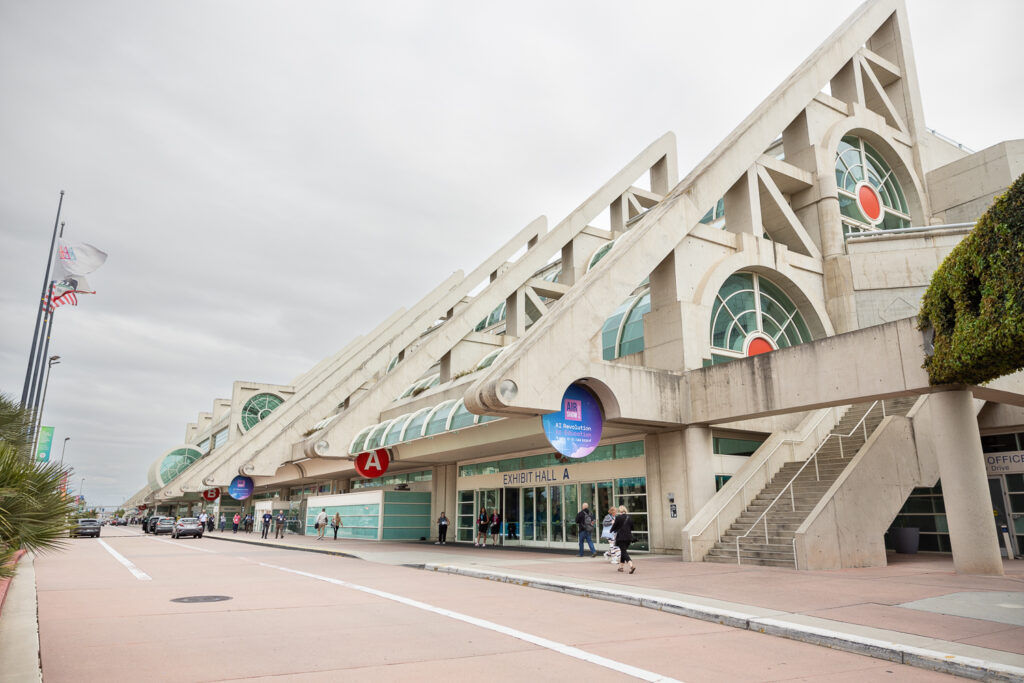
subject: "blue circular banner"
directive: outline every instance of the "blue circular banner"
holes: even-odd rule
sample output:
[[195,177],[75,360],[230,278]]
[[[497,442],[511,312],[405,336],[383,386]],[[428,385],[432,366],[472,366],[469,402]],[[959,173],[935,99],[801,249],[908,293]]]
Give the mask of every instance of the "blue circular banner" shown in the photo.
[[231,482],[228,491],[232,498],[239,500],[244,500],[248,498],[252,495],[254,488],[254,483],[251,478],[243,476],[236,476]]
[[579,384],[571,384],[562,396],[561,411],[543,415],[542,421],[545,434],[551,445],[561,454],[570,458],[582,458],[590,454],[598,445],[601,437],[603,423],[600,405],[595,396]]

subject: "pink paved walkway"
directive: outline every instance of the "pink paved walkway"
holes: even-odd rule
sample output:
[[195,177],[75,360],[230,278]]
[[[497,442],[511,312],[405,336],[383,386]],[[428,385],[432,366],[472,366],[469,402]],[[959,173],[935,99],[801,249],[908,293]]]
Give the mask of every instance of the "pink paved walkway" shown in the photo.
[[[888,567],[825,571],[798,571],[786,569],[683,562],[676,556],[636,555],[638,570],[634,575],[618,573],[606,560],[576,557],[573,552],[557,553],[451,544],[444,546],[414,542],[377,542],[346,539],[317,541],[315,537],[290,535],[286,540],[266,542],[322,552],[336,552],[386,564],[443,565],[484,568],[491,572],[510,571],[564,582],[621,586],[684,599],[702,598],[906,634],[1020,655],[1020,665],[1024,665],[1024,561],[1004,561],[1004,577],[961,576],[953,571],[952,557],[941,555],[891,555]],[[227,534],[223,536],[229,540],[261,542],[258,534]],[[905,606],[924,599],[927,603]]]

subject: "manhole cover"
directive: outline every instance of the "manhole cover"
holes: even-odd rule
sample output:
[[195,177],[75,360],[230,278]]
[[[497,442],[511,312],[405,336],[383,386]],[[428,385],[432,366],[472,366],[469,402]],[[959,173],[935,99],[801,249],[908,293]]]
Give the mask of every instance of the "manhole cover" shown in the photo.
[[171,602],[188,603],[193,603],[210,602],[223,601],[233,599],[229,596],[215,595],[204,595],[202,596],[190,596],[172,599]]

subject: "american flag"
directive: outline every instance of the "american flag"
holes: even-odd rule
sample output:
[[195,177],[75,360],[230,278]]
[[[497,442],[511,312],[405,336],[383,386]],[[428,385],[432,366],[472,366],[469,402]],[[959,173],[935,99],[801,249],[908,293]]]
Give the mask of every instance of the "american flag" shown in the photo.
[[67,289],[58,294],[58,288],[55,286],[51,288],[51,295],[49,303],[49,312],[52,313],[55,309],[65,305],[77,305],[78,301],[76,293],[73,289]]

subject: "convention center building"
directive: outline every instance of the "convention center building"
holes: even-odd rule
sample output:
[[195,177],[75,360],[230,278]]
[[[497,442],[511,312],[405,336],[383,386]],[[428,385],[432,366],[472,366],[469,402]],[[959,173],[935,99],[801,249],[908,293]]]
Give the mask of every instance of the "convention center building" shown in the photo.
[[850,17],[697,166],[679,179],[675,136],[656,139],[561,221],[533,220],[469,273],[456,272],[408,310],[400,310],[287,384],[238,381],[170,442],[129,504],[152,513],[178,515],[284,512],[290,533],[309,534],[318,511],[342,514],[344,538],[434,542],[441,512],[451,519],[448,542],[472,543],[481,508],[501,515],[499,545],[576,550],[576,513],[585,502],[602,517],[612,506],[625,506],[634,518],[635,549],[678,554],[681,559],[817,569],[884,565],[893,550],[951,553],[959,573],[1000,574],[1002,557],[1024,553],[1024,372],[981,386],[931,386],[922,366],[930,343],[914,319],[934,270],[1024,169],[1024,140],[1010,140],[976,152],[925,126],[905,6],[898,0],[869,0]]

